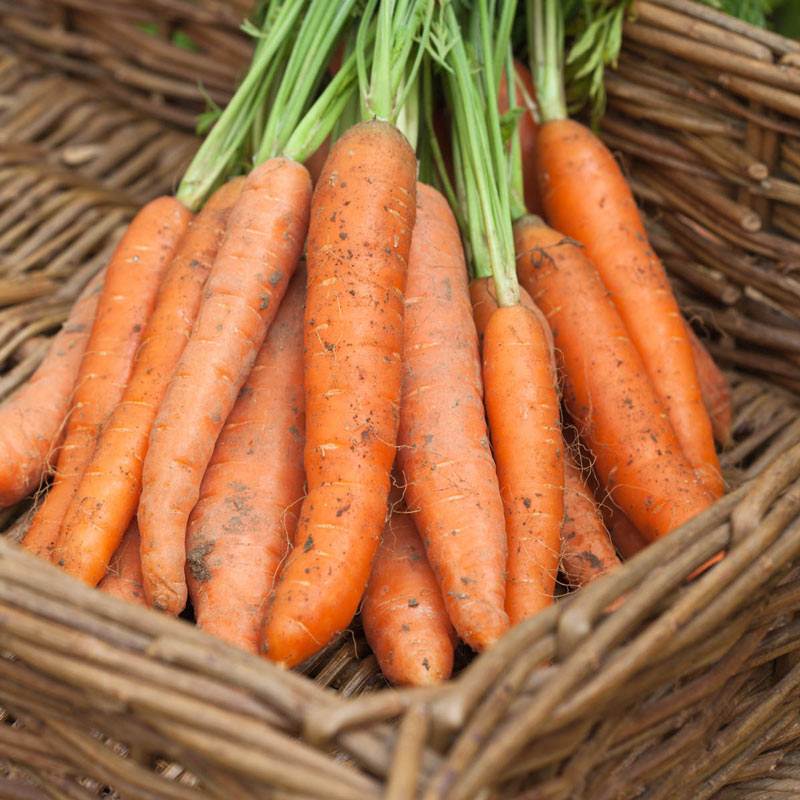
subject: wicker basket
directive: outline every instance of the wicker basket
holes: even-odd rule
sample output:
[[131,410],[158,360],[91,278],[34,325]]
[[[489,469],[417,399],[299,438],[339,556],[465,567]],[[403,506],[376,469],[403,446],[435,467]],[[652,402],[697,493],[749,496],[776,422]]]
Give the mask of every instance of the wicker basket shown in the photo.
[[[654,242],[671,269],[686,314],[710,335],[715,353],[740,369],[730,373],[735,399],[734,444],[721,457],[731,492],[714,506],[607,576],[514,629],[488,654],[463,662],[456,680],[437,690],[388,690],[356,625],[298,672],[286,672],[213,639],[184,622],[133,607],[81,585],[14,546],[29,503],[3,512],[0,550],[0,796],[16,798],[342,798],[497,798],[622,800],[626,798],[770,798],[800,796],[800,638],[800,397],[794,391],[800,383],[800,287],[792,273],[800,264],[789,225],[796,183],[784,160],[766,157],[800,149],[800,125],[787,109],[759,106],[726,82],[727,73],[646,39],[677,24],[663,9],[709,15],[683,0],[662,0],[629,26],[619,72],[609,76],[609,143],[619,152],[646,207]],[[197,141],[179,127],[203,107],[198,98],[109,86],[122,58],[152,72],[147,53],[121,45],[96,13],[118,24],[161,19],[167,45],[175,25],[205,44],[236,40],[246,62],[246,43],[235,32],[236,9],[215,0],[101,4],[91,0],[0,3],[5,50],[0,50],[0,261],[0,396],[12,391],[34,368],[47,342],[40,335],[57,325],[77,291],[101,265],[137,205],[171,188]],[[676,155],[678,143],[699,157],[684,161],[716,191],[714,214],[665,159]],[[658,80],[662,94],[684,105],[682,126],[669,108],[622,97]],[[730,33],[768,49],[771,61],[800,48],[744,27]],[[686,578],[721,549],[727,558],[692,582]],[[222,74],[219,92],[231,91],[235,69]],[[701,144],[692,152],[687,139],[687,119]],[[71,97],[70,112],[51,110],[61,97]],[[702,44],[714,32],[693,26]],[[641,146],[645,135],[662,148]],[[718,37],[722,22],[709,14]],[[643,69],[642,42],[650,53]]]

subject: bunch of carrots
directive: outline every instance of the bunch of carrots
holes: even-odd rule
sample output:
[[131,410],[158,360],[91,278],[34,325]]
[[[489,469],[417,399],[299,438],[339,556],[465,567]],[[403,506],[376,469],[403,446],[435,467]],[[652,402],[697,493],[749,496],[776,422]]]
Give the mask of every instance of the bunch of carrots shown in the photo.
[[510,628],[554,602],[559,574],[576,590],[712,504],[724,491],[714,444],[730,438],[731,398],[724,378],[683,320],[624,178],[610,153],[588,127],[566,117],[561,6],[556,0],[529,0],[525,9],[533,77],[510,50],[518,4],[477,0],[469,10],[431,0],[371,0],[357,17],[354,2],[272,0],[264,5],[251,69],[202,146],[175,196],[155,199],[138,213],[103,272],[87,287],[36,374],[1,410],[0,501],[9,506],[44,486],[22,546],[99,589],[177,616],[190,601],[199,627],[290,668],[314,655],[359,616],[385,675],[397,684],[426,684],[450,677],[457,641],[484,652]]

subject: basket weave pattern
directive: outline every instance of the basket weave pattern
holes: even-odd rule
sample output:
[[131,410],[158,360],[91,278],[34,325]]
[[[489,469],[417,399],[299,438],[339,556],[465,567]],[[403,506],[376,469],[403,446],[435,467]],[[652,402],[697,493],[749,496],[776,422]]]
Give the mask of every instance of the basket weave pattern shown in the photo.
[[[777,797],[800,781],[800,761],[791,751],[800,744],[800,582],[800,402],[793,377],[767,361],[752,365],[763,377],[730,372],[735,402],[734,443],[720,458],[731,492],[714,506],[623,566],[512,630],[493,650],[468,662],[450,684],[435,690],[388,690],[357,628],[347,632],[298,672],[287,672],[211,638],[184,622],[134,607],[83,586],[13,545],[25,522],[17,519],[0,543],[0,758],[5,759],[0,795],[27,799],[111,797],[181,800],[193,798],[399,798],[569,800]],[[0,2],[0,190],[0,397],[8,394],[31,372],[47,345],[38,336],[57,325],[79,290],[100,267],[138,205],[172,188],[198,143],[185,129],[206,104],[196,78],[222,103],[247,59],[247,42],[236,30],[243,9],[223,2],[61,0]],[[671,272],[685,312],[715,334],[718,353],[736,353],[759,321],[770,333],[759,333],[776,363],[791,365],[792,321],[800,322],[800,284],[794,285],[791,239],[760,236],[791,206],[726,178],[725,196],[761,216],[762,231],[721,224],[705,228],[702,202],[688,200],[620,132],[632,118],[618,102],[626,70],[638,57],[635,32],[609,87],[613,139],[650,214],[648,223],[661,255],[685,267]],[[201,49],[160,64],[175,30],[184,31]],[[137,23],[159,19],[162,36],[140,48]],[[694,581],[686,579],[722,549],[727,557]],[[664,114],[639,130],[667,138]],[[3,512],[0,523],[7,528],[30,503]],[[792,124],[774,109],[762,112],[789,131]],[[784,131],[778,144],[792,149],[800,137]],[[737,121],[731,138],[744,141],[748,124]],[[724,85],[708,70],[700,76],[710,85]]]

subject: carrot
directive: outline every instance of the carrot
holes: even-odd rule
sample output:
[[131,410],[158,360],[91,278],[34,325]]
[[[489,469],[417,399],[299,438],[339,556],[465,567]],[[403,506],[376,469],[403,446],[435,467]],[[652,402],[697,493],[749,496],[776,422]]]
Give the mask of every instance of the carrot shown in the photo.
[[200,488],[200,498],[189,518],[186,542],[188,588],[197,622],[200,628],[245,650],[258,653],[260,627],[277,570],[293,539],[304,486],[303,455],[304,432],[303,362],[302,355],[305,270],[298,270],[291,282],[247,380],[223,428]]
[[[521,115],[517,124],[523,170],[524,198],[526,207],[531,213],[540,214],[542,209],[539,194],[538,178],[536,164],[536,138],[539,127],[531,110],[531,106],[535,101],[535,90],[531,74],[522,62],[514,58],[514,69],[516,73],[516,102],[526,109]],[[505,69],[501,75],[498,97],[498,109],[501,114],[505,114],[509,108],[506,74]]]
[[561,569],[570,586],[579,588],[609,571],[620,563],[592,491],[585,483],[580,470],[567,450],[564,461],[565,484],[564,489],[564,523],[562,533],[560,559]]
[[525,217],[514,226],[518,275],[546,317],[552,331],[559,363],[559,374],[563,374],[565,403],[593,455],[599,480],[649,541],[663,535],[709,506],[713,499],[697,480],[683,453],[644,368],[641,357],[629,339],[624,324],[591,262],[574,242],[533,217]]
[[536,65],[536,92],[542,123],[537,136],[536,159],[542,203],[549,225],[584,245],[588,256],[609,291],[633,343],[638,350],[651,381],[666,410],[681,449],[715,499],[725,492],[709,419],[705,409],[690,346],[680,312],[663,267],[649,243],[633,194],[610,150],[589,128],[568,118],[560,64],[563,47],[562,5],[556,0],[539,0],[528,7],[533,11],[529,24],[532,63]]
[[60,559],[66,571],[90,584],[96,584],[104,575],[110,558],[135,513],[141,490],[142,467],[153,422],[176,364],[187,342],[199,307],[204,284],[224,233],[231,207],[241,191],[243,180],[237,178],[220,188],[192,221],[176,252],[160,286],[154,311],[146,326],[131,378],[101,435],[93,455],[86,468],[62,523],[58,541]]
[[[490,278],[475,278],[469,284],[476,330],[483,345],[484,374],[487,390],[486,402],[505,512],[508,547],[506,609],[513,624],[550,605],[553,600],[561,548],[561,532],[564,513],[564,446],[560,426],[552,335],[547,322],[528,293],[520,286],[520,306],[511,306],[524,321],[511,326],[511,337],[527,330],[528,344],[520,346],[520,339],[488,340],[489,331],[498,324],[494,281]],[[494,374],[499,369],[509,370],[505,376]],[[497,364],[498,358],[507,358],[507,365]]]
[[123,536],[110,562],[106,576],[98,583],[97,588],[101,591],[142,606],[147,606],[142,584],[142,571],[140,553],[140,536],[135,517],[131,522]]
[[505,511],[508,547],[506,610],[513,625],[553,603],[559,561],[564,485],[563,449],[556,380],[547,341],[535,312],[522,305],[500,306],[489,319],[484,338],[483,367],[487,413]]
[[455,636],[435,575],[427,559],[421,540],[414,523],[415,516],[396,506],[385,526],[364,598],[361,613],[362,624],[367,641],[376,656],[383,673],[392,684],[422,686],[435,684],[449,678],[453,668]]
[[647,542],[637,530],[631,521],[619,507],[613,501],[609,499],[603,514],[613,542],[617,550],[624,559],[629,559],[646,547]]
[[88,285],[75,304],[40,365],[24,386],[0,410],[0,506],[5,507],[14,504],[38,488],[52,468],[51,458],[63,433],[78,372],[95,315],[104,273],[101,273]]
[[312,183],[315,187],[319,179],[322,169],[330,151],[330,135],[323,142],[305,162],[305,165],[308,170],[311,177]]
[[474,649],[483,650],[509,627],[504,607],[507,548],[502,502],[494,461],[491,454],[482,396],[483,391],[478,343],[471,316],[463,249],[454,216],[442,194],[427,186],[418,183],[416,220],[411,244],[405,299],[405,338],[397,465],[407,483],[406,500],[438,579],[451,620],[462,639]]
[[732,417],[733,413],[732,396],[730,385],[709,352],[695,334],[691,327],[687,323],[686,328],[689,341],[692,349],[704,403],[710,418],[715,439],[722,448],[732,447]]
[[78,375],[71,414],[57,464],[55,481],[43,504],[39,508],[22,545],[45,558],[50,558],[62,521],[93,451],[102,427],[121,397],[129,378],[145,324],[152,311],[159,282],[188,224],[191,214],[181,203],[171,197],[161,197],[149,203],[137,214],[117,246],[108,266],[93,325]]
[[416,159],[405,137],[392,125],[375,119],[354,125],[334,144],[314,194],[308,241],[308,282],[305,317],[306,473],[309,490],[301,508],[295,545],[284,568],[268,611],[262,639],[264,652],[270,659],[292,667],[319,650],[352,620],[362,597],[385,518],[398,427],[403,345],[403,294],[415,211]]
[[199,498],[200,484],[218,435],[249,372],[299,260],[307,228],[311,189],[309,174],[301,164],[281,158],[267,160],[252,170],[232,210],[227,231],[212,268],[192,335],[180,358],[154,422],[142,474],[142,490],[137,514],[140,528],[144,589],[150,605],[177,615],[186,604],[185,539],[188,516]]

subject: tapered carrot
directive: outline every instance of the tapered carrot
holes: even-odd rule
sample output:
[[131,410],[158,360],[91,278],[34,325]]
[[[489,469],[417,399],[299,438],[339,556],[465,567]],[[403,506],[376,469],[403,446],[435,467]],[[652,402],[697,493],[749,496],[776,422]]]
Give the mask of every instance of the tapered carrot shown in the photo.
[[96,586],[99,590],[144,607],[147,605],[142,584],[142,571],[140,553],[140,536],[135,517],[130,523],[110,561],[107,574]]
[[22,545],[49,559],[65,514],[93,451],[102,427],[120,399],[130,376],[143,329],[152,311],[159,283],[191,218],[190,212],[178,201],[169,197],[161,197],[149,203],[137,214],[117,246],[108,266],[94,322],[78,376],[72,409],[64,442],[59,453],[54,484],[36,515]]
[[427,559],[421,540],[414,523],[415,516],[401,507],[395,507],[384,529],[362,605],[361,618],[366,639],[376,656],[383,674],[395,685],[431,685],[449,678],[453,667],[455,635],[434,573]]
[[650,245],[633,194],[610,150],[589,128],[568,118],[561,69],[563,46],[563,5],[556,0],[537,0],[529,5],[530,46],[538,104],[542,121],[537,137],[536,159],[542,203],[548,224],[582,244],[613,300],[668,415],[681,449],[715,499],[723,494],[724,488],[708,415],[704,407],[693,357],[682,319],[663,266]]
[[647,546],[647,542],[637,530],[631,521],[625,514],[610,498],[606,503],[603,515],[612,540],[617,550],[624,559],[630,559]]
[[[538,126],[530,107],[535,100],[535,89],[530,72],[524,64],[514,58],[514,67],[516,74],[516,102],[525,109],[517,122],[517,134],[519,138],[525,204],[529,212],[537,214],[541,213],[541,205],[536,164],[536,141]],[[498,94],[498,109],[501,114],[505,114],[509,108],[506,74],[504,69],[502,73]]]
[[710,418],[714,437],[721,447],[726,448],[732,446],[732,418],[733,410],[731,389],[727,380],[706,348],[698,338],[688,323],[686,327],[688,337],[692,350],[704,403]]
[[38,488],[52,467],[52,459],[66,426],[67,417],[77,376],[95,316],[104,273],[100,273],[86,288],[75,304],[40,365],[28,381],[0,410],[0,506],[5,507],[14,504]]
[[237,178],[221,187],[192,221],[176,252],[160,286],[153,313],[146,326],[131,377],[99,440],[64,518],[58,540],[59,557],[66,571],[90,584],[96,584],[104,575],[110,558],[135,513],[141,491],[142,469],[152,425],[174,369],[190,335],[210,268],[222,239],[231,207],[241,191],[244,178]]
[[584,440],[596,459],[595,466],[599,480],[649,541],[663,535],[709,506],[714,499],[700,484],[682,452],[637,350],[627,336],[627,331],[598,274],[579,246],[535,217],[525,217],[515,227],[518,275],[546,316],[553,332],[560,373],[564,374],[564,401]]
[[487,413],[505,511],[508,551],[506,609],[513,625],[553,603],[559,560],[563,505],[564,466],[558,395],[550,350],[536,313],[522,305],[499,307],[488,320],[483,347],[483,370]]
[[250,374],[220,434],[200,489],[200,498],[189,519],[186,543],[188,588],[198,627],[243,649],[257,653],[261,624],[277,570],[293,541],[304,484],[303,455],[304,432],[303,345],[303,310],[305,294],[305,270],[297,269]]
[[483,650],[509,626],[504,608],[507,547],[502,503],[494,461],[489,447],[478,344],[471,315],[463,250],[456,221],[445,199],[434,189],[418,183],[416,220],[411,244],[405,300],[405,332],[403,385],[398,440],[397,466],[407,484],[405,496],[442,589],[448,612],[460,637],[474,649]]
[[268,657],[291,667],[318,651],[352,620],[363,594],[384,521],[398,429],[403,347],[403,294],[415,211],[416,159],[405,137],[393,125],[376,120],[355,124],[334,144],[315,191],[308,240],[308,281],[305,316],[306,470],[308,493],[301,508],[295,546],[282,572],[267,614],[262,645]]
[[573,458],[567,451],[564,461],[565,484],[564,489],[564,522],[562,532],[560,560],[561,569],[570,586],[578,588],[608,572],[620,563],[592,491],[585,482]]
[[142,474],[142,491],[137,514],[140,528],[144,588],[150,605],[177,615],[185,606],[187,595],[185,576],[185,534],[189,515],[198,499],[202,477],[210,460],[217,437],[249,373],[299,259],[307,230],[311,188],[308,172],[302,165],[280,157],[263,162],[251,172],[231,212],[227,231],[212,268],[192,335],[180,358],[154,422]]
[[[486,403],[505,512],[508,547],[506,609],[513,624],[552,604],[559,564],[564,506],[564,445],[560,428],[552,334],[546,321],[528,293],[520,286],[520,305],[509,308],[526,310],[513,312],[523,321],[509,323],[510,331],[497,331],[499,318],[492,321],[498,310],[493,278],[475,278],[469,284],[476,330],[483,344],[483,367],[486,386]],[[527,343],[509,336],[518,336],[527,331]]]

